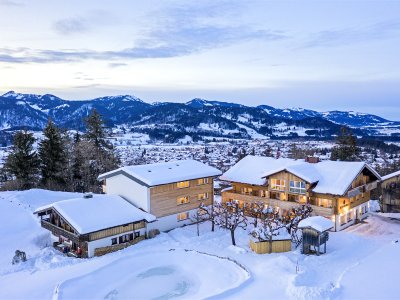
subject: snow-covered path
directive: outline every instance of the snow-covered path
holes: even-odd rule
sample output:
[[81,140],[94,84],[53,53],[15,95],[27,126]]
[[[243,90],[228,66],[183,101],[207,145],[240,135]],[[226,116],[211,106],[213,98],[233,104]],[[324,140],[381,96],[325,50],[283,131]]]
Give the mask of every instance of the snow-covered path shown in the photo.
[[[280,254],[260,255],[251,252],[248,245],[249,237],[246,231],[238,230],[236,235],[237,247],[231,246],[229,232],[217,229],[212,233],[210,224],[201,224],[200,236],[196,236],[196,226],[188,226],[164,233],[151,240],[147,240],[126,249],[101,257],[90,259],[67,258],[47,245],[49,236],[32,214],[34,207],[62,199],[71,198],[71,194],[34,190],[23,192],[0,192],[0,206],[3,216],[0,220],[0,299],[51,299],[57,286],[59,299],[94,298],[122,299],[127,298],[146,299],[161,296],[165,298],[175,297],[183,299],[223,298],[230,299],[385,299],[397,298],[400,291],[400,286],[393,284],[400,266],[400,222],[377,214],[371,215],[365,222],[351,227],[345,231],[331,234],[328,244],[328,253],[319,257],[302,255],[298,250]],[[28,262],[17,266],[11,266],[10,262],[16,248],[28,253]],[[250,276],[234,263],[224,259],[219,259],[193,252],[186,249],[229,258],[236,261],[249,271]]]

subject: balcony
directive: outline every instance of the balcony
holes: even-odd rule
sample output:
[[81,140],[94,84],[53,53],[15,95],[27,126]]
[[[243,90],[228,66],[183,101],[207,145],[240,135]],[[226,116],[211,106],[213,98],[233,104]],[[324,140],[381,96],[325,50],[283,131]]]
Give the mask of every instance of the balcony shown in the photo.
[[347,194],[348,198],[352,198],[357,196],[358,195],[366,192],[371,191],[377,188],[378,182],[376,181],[372,181],[374,182],[367,183],[363,185],[356,187],[350,190],[349,190]]
[[77,235],[69,231],[68,231],[61,227],[56,226],[56,225],[51,223],[47,220],[43,219],[42,221],[41,219],[41,226],[46,229],[52,232],[52,234],[56,236],[60,236],[60,235],[68,239],[77,243],[80,241],[84,241],[88,239],[86,239],[86,235]]
[[[270,206],[275,206],[285,210],[288,210],[296,206],[302,205],[302,203],[294,202],[286,200],[281,200],[264,197],[249,195],[245,195],[240,193],[236,193],[231,191],[227,191],[222,193],[222,201],[225,202],[231,200],[229,199],[241,201],[247,203],[262,202]],[[334,209],[329,207],[323,207],[315,205],[311,205],[314,212],[318,215],[331,217],[334,213]]]

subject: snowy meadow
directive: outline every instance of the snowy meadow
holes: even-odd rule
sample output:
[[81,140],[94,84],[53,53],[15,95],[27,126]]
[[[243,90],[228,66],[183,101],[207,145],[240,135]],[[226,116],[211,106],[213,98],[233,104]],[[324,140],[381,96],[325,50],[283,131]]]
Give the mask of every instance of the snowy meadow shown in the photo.
[[[32,213],[35,208],[51,202],[72,198],[77,194],[39,190],[31,190],[20,192],[0,192],[0,209],[3,213],[0,222],[0,250],[0,299],[168,299],[172,298],[189,299],[335,299],[398,299],[400,287],[390,284],[397,274],[400,264],[400,215],[372,213],[365,221],[344,231],[330,233],[327,254],[319,256],[303,256],[297,248],[290,252],[259,255],[250,251],[248,231],[237,229],[237,246],[232,246],[229,232],[218,228],[212,233],[210,223],[201,224],[199,237],[194,225],[176,229],[114,253],[90,259],[79,259],[67,257],[52,248],[49,233],[40,227],[39,221]],[[16,249],[27,252],[27,262],[16,265],[10,265]]]

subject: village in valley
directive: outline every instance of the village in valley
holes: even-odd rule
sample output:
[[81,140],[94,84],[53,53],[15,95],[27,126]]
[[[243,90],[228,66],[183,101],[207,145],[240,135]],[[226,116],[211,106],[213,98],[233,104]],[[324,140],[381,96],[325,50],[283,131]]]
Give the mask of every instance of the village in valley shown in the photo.
[[[101,115],[94,111],[86,120],[87,132],[62,132],[51,120],[40,135],[24,131],[16,132],[14,145],[7,150],[3,164],[3,187],[9,191],[0,192],[0,207],[5,214],[0,227],[4,236],[0,264],[0,298],[111,299],[137,298],[141,299],[178,297],[201,299],[209,297],[259,299],[267,287],[272,298],[321,299],[353,299],[361,297],[396,298],[397,290],[395,286],[380,290],[384,274],[395,274],[397,267],[394,262],[399,253],[400,223],[399,171],[391,172],[398,163],[398,155],[357,147],[351,132],[343,131],[335,142],[250,140],[226,141],[202,143],[154,144],[129,140],[103,128]],[[28,282],[17,290],[11,284],[15,279]],[[365,289],[365,282],[374,282],[374,286]],[[89,287],[94,282],[101,282],[101,286]],[[63,171],[54,167],[65,165]],[[16,159],[24,161],[22,168]]]
[[261,1],[257,0],[146,0],[79,0],[57,1],[0,0],[0,300],[372,300],[400,300],[400,287],[397,283],[400,263],[400,0],[302,0]]

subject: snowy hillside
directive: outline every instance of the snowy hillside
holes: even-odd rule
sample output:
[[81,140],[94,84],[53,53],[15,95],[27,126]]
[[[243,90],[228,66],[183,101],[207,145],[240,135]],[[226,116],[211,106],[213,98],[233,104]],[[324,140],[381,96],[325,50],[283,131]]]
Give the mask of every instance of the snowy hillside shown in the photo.
[[[83,129],[83,118],[87,116],[92,109],[99,110],[109,127],[122,127],[127,131],[147,134],[154,139],[174,142],[189,137],[193,140],[218,137],[241,139],[276,138],[286,137],[295,138],[299,137],[318,140],[334,137],[339,131],[341,126],[348,126],[353,128],[354,133],[360,136],[380,136],[384,138],[398,138],[400,134],[400,123],[386,120],[378,116],[363,113],[339,111],[322,112],[301,108],[287,108],[283,109],[265,105],[254,107],[235,103],[201,99],[196,98],[186,103],[159,102],[150,104],[143,101],[137,97],[129,95],[107,96],[86,100],[65,100],[50,94],[40,95],[18,93],[11,91],[0,96],[0,130],[15,129],[26,127],[36,130],[44,127],[49,117],[60,126],[71,129]],[[209,128],[203,124],[210,124]]]
[[[0,299],[124,299],[128,298],[143,299],[158,298],[203,299],[211,296],[220,299],[252,299],[268,297],[274,299],[398,299],[400,288],[397,284],[390,284],[397,275],[400,265],[398,258],[400,254],[400,221],[382,214],[374,214],[364,222],[351,227],[345,231],[330,234],[327,254],[319,256],[304,256],[297,250],[282,254],[258,255],[250,251],[248,231],[237,231],[237,247],[231,246],[229,233],[222,230],[210,232],[210,224],[202,224],[198,238],[195,226],[180,228],[111,254],[91,259],[78,259],[66,257],[50,247],[49,233],[41,227],[31,212],[37,207],[47,203],[76,196],[68,193],[33,190],[22,192],[0,192],[0,208],[2,215],[0,222],[0,252]],[[28,262],[15,266],[9,264],[16,249],[27,251]]]

